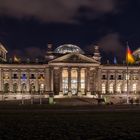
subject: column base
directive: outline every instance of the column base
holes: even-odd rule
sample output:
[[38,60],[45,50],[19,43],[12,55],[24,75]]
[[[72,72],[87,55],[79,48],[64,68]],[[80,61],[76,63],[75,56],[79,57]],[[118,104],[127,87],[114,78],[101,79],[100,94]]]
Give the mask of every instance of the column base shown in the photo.
[[78,94],[79,97],[83,96],[82,95],[81,91],[79,91]]
[[91,96],[91,92],[89,91],[87,92],[86,93],[87,96]]
[[59,93],[59,96],[63,96],[63,92],[61,90]]
[[72,93],[70,92],[68,92],[68,96],[71,97],[72,97]]

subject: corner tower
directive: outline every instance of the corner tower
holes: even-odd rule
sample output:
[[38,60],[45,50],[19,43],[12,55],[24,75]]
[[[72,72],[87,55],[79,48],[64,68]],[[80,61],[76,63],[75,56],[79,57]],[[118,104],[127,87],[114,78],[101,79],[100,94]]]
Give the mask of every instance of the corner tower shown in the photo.
[[7,54],[7,50],[5,48],[2,44],[1,42],[0,44],[0,62],[6,62],[7,61],[6,54]]

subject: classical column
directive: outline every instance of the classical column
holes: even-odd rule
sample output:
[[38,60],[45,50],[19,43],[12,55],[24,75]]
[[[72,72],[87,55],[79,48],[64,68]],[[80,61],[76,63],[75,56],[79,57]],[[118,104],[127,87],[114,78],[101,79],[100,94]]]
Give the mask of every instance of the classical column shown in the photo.
[[50,78],[51,85],[50,83],[51,88],[51,92],[54,92],[54,84],[53,79],[54,81],[53,72],[54,71],[53,68],[50,69],[51,79]]
[[107,71],[107,80],[106,89],[107,93],[106,91],[107,95],[109,92],[109,71]]
[[10,83],[9,88],[10,92],[14,91],[13,90],[12,85],[13,87],[12,76],[12,71],[13,70],[9,69],[9,85]]
[[71,96],[71,68],[68,68],[68,95]]
[[140,93],[140,85],[139,87],[140,83],[140,69],[138,72],[138,77],[136,90],[137,93]]
[[86,68],[86,84],[85,82],[86,86],[86,94],[90,94],[90,81],[89,68]]
[[17,76],[18,74],[18,92],[21,93],[21,71],[19,69]]
[[78,82],[77,87],[78,91],[78,95],[81,95],[81,68],[78,68],[77,70],[78,74],[77,81]]
[[131,93],[129,94],[134,93],[133,90],[133,72],[130,72],[129,77],[129,87],[128,85],[129,89],[129,93]]
[[26,73],[27,77],[27,93],[29,93],[30,89],[30,72],[31,71],[27,70],[27,75]]
[[114,76],[115,80],[114,89],[114,93],[117,93],[117,71],[115,71],[115,78]]
[[39,74],[38,76],[38,71],[36,71],[36,75],[35,88],[36,92],[40,91],[39,90],[39,83],[38,78]]
[[63,69],[61,67],[60,70],[60,76],[59,74],[60,78],[59,76],[60,82],[60,92],[62,92],[62,73]]
[[96,90],[96,74],[94,70],[93,72],[93,86],[92,84],[93,88],[92,90],[95,95]]
[[102,72],[101,74],[101,68],[99,68],[97,74],[96,78],[97,76],[97,82],[96,80],[97,84],[98,82],[96,92],[98,93],[98,97],[101,93],[102,91],[102,81],[101,76]]
[[51,85],[50,80],[51,82],[51,77],[50,68],[46,68],[46,75],[45,73],[46,77],[46,92],[52,91],[51,90]]
[[125,76],[126,72],[124,70],[123,72],[123,76],[122,79],[123,77],[122,87],[121,88],[122,92],[124,92],[125,86],[125,82],[126,74]]
[[59,78],[60,82],[59,87],[60,85],[59,90],[59,95],[63,96],[63,91],[62,87],[63,85],[62,84],[63,80],[62,82],[63,78],[62,79],[63,72],[63,68],[60,68],[60,73]]

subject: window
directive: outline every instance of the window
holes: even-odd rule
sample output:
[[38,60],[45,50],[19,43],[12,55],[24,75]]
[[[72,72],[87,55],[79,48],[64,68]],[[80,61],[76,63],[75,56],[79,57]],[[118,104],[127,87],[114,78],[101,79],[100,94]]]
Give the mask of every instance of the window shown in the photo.
[[63,68],[62,75],[62,88],[64,95],[68,93],[68,70],[64,69]]
[[84,92],[85,90],[85,71],[86,70],[82,69],[80,74],[81,78],[81,92]]
[[40,74],[38,78],[41,80],[44,80],[44,75],[42,74]]
[[13,74],[13,78],[16,79],[18,78],[17,74]]
[[133,92],[136,92],[136,84],[133,84],[132,89]]
[[118,84],[117,87],[117,89],[116,89],[118,93],[121,93],[121,84]]
[[114,76],[112,75],[110,75],[110,80],[113,80],[114,78]]
[[122,75],[118,75],[118,80],[122,80]]
[[130,79],[130,75],[128,74],[125,75],[125,80],[129,80]]
[[21,78],[22,80],[26,80],[27,79],[26,74],[22,74]]
[[106,75],[102,75],[102,79],[105,80],[106,79]]
[[127,92],[127,84],[125,84],[124,91]]
[[137,76],[135,75],[134,74],[132,79],[134,80],[138,80]]
[[110,84],[109,87],[109,93],[113,93],[113,84]]
[[102,93],[105,94],[106,92],[106,88],[105,84],[102,84]]
[[35,75],[33,74],[31,74],[31,79],[35,79]]
[[4,73],[4,79],[9,79],[9,76],[7,72],[5,75]]

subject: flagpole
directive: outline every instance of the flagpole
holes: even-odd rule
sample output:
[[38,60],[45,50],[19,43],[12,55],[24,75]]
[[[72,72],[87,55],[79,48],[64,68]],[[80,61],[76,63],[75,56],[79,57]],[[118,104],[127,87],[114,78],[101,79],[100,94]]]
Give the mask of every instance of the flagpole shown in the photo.
[[127,62],[127,104],[129,104],[129,82],[128,69],[128,60]]
[[133,64],[135,61],[135,60],[132,54],[130,49],[129,48],[128,41],[127,43],[127,48],[126,59],[127,63],[126,61],[127,67],[127,80],[126,78],[127,82],[127,96],[126,94],[127,98],[127,104],[129,104],[129,78],[130,78],[128,74],[129,74],[128,67],[129,67],[129,63]]
[[[127,102],[125,103],[129,104],[129,88],[128,90],[129,86],[129,82],[128,69],[128,54],[126,54],[127,66],[127,96],[126,94],[127,98]],[[128,51],[128,41],[127,43],[127,53]]]

